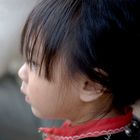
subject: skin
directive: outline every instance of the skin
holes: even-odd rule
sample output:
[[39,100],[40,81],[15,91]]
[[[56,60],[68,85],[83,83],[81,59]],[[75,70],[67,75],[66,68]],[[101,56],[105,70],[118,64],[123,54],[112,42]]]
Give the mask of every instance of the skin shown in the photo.
[[[63,116],[67,117],[66,116],[66,115],[73,105],[75,105],[75,102],[77,102],[77,94],[70,94],[71,89],[69,88],[71,87],[66,87],[68,88],[66,91],[66,89],[62,87],[61,82],[59,76],[56,77],[55,81],[51,82],[42,77],[38,76],[37,73],[36,69],[32,70],[29,67],[26,63],[20,68],[20,69],[18,73],[22,81],[21,90],[25,95],[25,98],[27,102],[31,105],[32,112],[37,116],[41,118],[60,118]],[[66,105],[63,100],[67,101]],[[70,100],[73,95],[73,98],[75,99]],[[60,96],[60,94],[63,95],[65,96]],[[64,95],[68,94],[67,95],[67,96]]]
[[38,73],[39,66],[33,65],[31,69],[27,63],[24,63],[19,70],[18,74],[22,81],[21,90],[25,95],[25,100],[31,105],[31,109],[34,115],[42,119],[50,118],[51,119],[67,119],[71,121],[73,125],[82,123],[88,121],[92,119],[95,119],[103,117],[108,117],[115,116],[119,114],[115,109],[111,109],[108,113],[106,113],[108,108],[110,108],[112,99],[110,95],[111,94],[105,94],[102,92],[100,92],[103,87],[100,85],[91,81],[86,77],[82,76],[77,76],[77,79],[70,82],[64,77],[63,72],[64,72],[61,64],[57,65],[55,69],[54,75],[54,79],[53,81],[49,81],[43,77],[43,74],[39,76]]

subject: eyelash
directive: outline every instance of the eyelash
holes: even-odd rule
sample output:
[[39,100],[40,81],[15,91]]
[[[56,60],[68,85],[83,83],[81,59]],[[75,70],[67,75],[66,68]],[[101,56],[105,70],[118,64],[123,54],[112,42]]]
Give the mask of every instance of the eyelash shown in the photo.
[[36,71],[38,68],[38,64],[36,62],[32,61],[30,63],[31,70]]

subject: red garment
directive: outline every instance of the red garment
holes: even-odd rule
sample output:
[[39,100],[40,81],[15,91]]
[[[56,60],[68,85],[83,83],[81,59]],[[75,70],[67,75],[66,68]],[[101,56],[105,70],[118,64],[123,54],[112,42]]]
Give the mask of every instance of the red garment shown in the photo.
[[106,118],[97,120],[93,120],[88,122],[87,123],[75,126],[71,126],[70,122],[66,121],[62,126],[63,127],[57,128],[40,128],[39,130],[43,132],[43,133],[47,135],[47,138],[43,139],[45,140],[77,140],[82,138],[93,137],[97,137],[99,136],[113,134],[118,133],[124,131],[125,127],[129,125],[131,123],[132,117],[132,109],[128,109],[130,110],[127,110],[126,114],[119,116],[118,116],[114,118]]

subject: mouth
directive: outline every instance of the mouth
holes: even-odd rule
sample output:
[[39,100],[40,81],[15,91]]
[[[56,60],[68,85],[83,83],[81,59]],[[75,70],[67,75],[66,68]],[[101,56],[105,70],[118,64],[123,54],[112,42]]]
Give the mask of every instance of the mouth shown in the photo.
[[30,104],[29,99],[29,97],[27,96],[25,96],[25,101]]
[[31,103],[29,101],[29,98],[26,93],[26,88],[27,84],[24,82],[22,82],[20,90],[21,90],[21,91],[25,96],[25,100],[27,103]]

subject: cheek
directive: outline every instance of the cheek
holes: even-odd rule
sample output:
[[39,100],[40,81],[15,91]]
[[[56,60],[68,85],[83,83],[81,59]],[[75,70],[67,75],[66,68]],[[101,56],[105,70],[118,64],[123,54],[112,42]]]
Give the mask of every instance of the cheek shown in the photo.
[[52,92],[54,92],[53,89],[52,90],[49,86],[45,85],[45,86],[40,83],[42,82],[37,82],[33,84],[30,83],[28,86],[28,94],[29,98],[33,101],[31,102],[35,102],[36,104],[43,105],[47,104],[52,100],[53,96],[55,93]]
[[[50,117],[54,117],[56,114],[57,113],[56,110],[60,110],[59,105],[59,99],[58,101],[59,97],[59,93],[58,89],[59,90],[56,86],[52,85],[49,84],[45,82],[45,83],[41,81],[33,83],[30,82],[28,86],[28,94],[31,106],[32,106],[32,110],[35,115],[40,117],[41,118]],[[41,114],[39,115],[37,115],[37,114],[38,111],[38,114]]]

